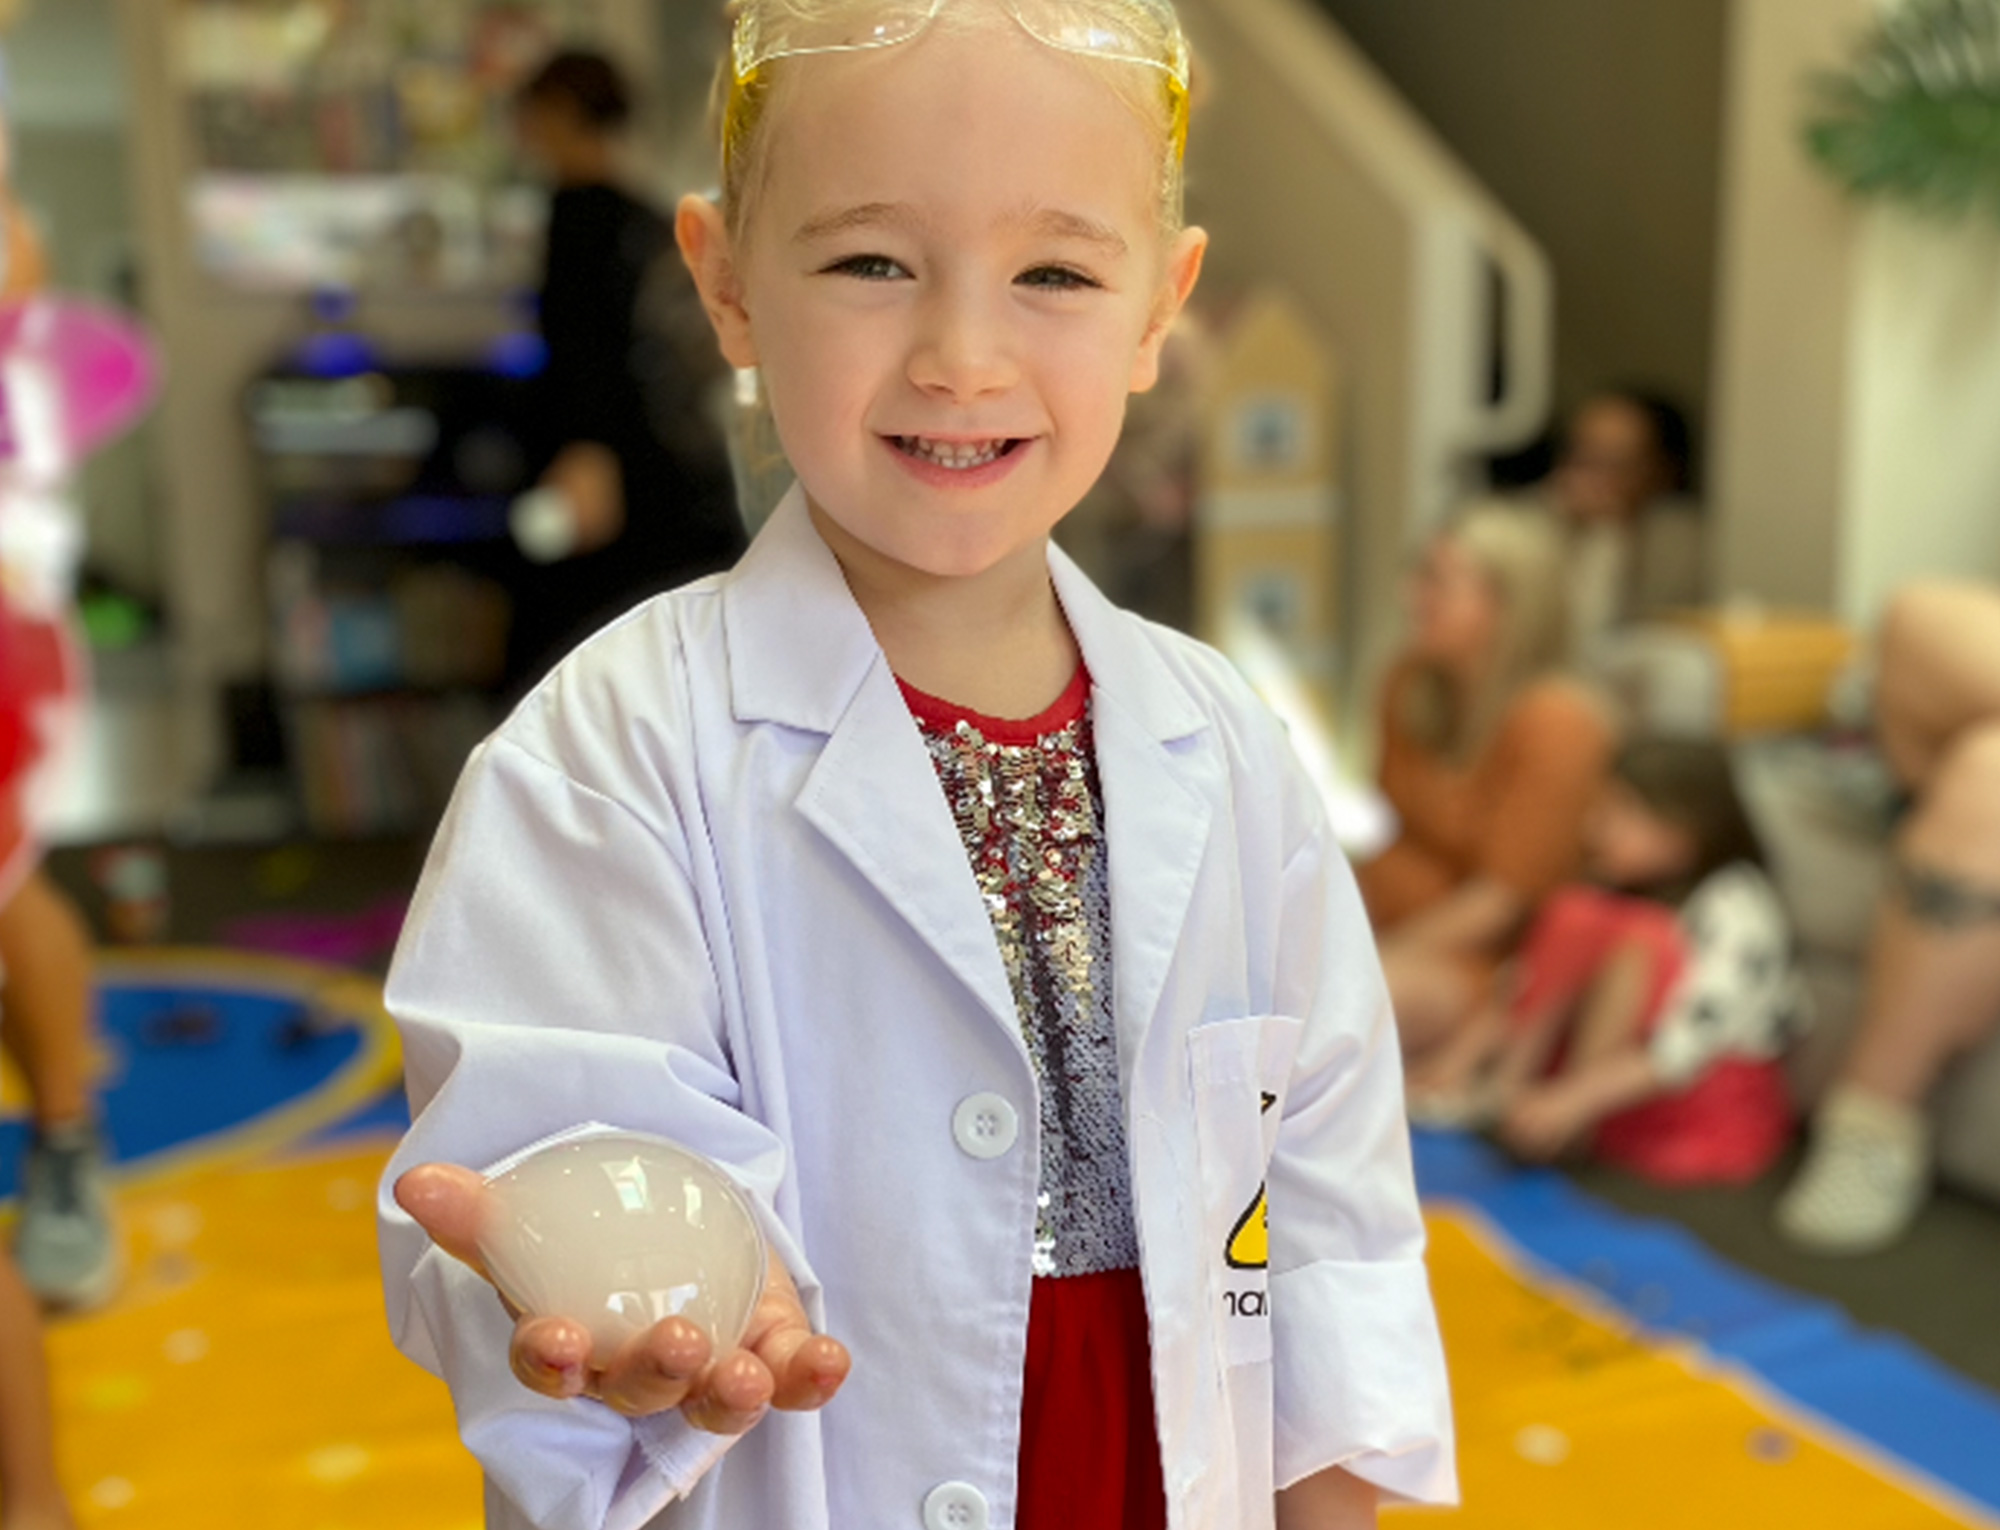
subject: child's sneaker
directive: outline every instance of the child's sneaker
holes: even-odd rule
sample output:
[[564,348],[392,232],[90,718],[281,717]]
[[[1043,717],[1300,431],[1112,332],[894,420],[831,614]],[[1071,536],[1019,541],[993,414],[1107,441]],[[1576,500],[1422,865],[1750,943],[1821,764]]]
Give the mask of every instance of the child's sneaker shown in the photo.
[[94,1307],[110,1299],[118,1284],[120,1259],[101,1141],[93,1124],[80,1121],[38,1133],[30,1144],[25,1162],[14,1252],[23,1279],[44,1304],[70,1309]]
[[1781,1233],[1798,1245],[1825,1254],[1861,1254],[1885,1248],[1903,1236],[1929,1197],[1931,1174],[1930,1125],[1921,1110],[1847,1086],[1832,1090],[1814,1116],[1812,1141],[1805,1163],[1778,1204],[1776,1221]]

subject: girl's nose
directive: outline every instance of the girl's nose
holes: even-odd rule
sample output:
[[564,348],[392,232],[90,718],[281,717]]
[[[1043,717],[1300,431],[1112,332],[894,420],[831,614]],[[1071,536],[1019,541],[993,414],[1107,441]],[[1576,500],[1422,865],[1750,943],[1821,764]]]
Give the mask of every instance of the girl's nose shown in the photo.
[[940,293],[927,306],[908,367],[911,383],[928,394],[960,403],[1006,391],[1019,379],[1010,333],[1003,317],[970,295]]

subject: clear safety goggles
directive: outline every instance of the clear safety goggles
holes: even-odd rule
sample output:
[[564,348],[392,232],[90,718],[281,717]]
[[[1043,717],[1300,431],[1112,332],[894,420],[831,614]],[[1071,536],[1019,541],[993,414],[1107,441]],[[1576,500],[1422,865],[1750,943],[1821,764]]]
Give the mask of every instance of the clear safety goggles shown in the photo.
[[[775,60],[818,54],[858,52],[892,47],[918,38],[952,0],[886,0],[858,15],[850,4],[819,5],[812,0],[747,0],[736,18],[732,40],[733,70],[739,88]],[[1036,40],[1064,52],[1155,68],[1167,79],[1176,108],[1176,137],[1183,132],[1190,77],[1189,48],[1171,5],[1164,0],[1000,0],[1013,19]]]

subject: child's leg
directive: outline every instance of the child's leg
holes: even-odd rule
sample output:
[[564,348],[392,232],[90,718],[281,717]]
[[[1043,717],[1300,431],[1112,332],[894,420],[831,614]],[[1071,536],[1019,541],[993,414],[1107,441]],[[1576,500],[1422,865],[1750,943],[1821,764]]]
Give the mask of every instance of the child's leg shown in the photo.
[[1644,936],[1627,939],[1613,951],[1588,993],[1575,1029],[1567,1071],[1584,1069],[1604,1057],[1632,1050],[1642,1042],[1645,1025],[1659,996],[1661,966],[1670,957],[1658,941]]
[[35,1299],[8,1258],[0,1252],[0,1530],[74,1530],[56,1473],[48,1381]]
[[1,1041],[23,1070],[31,1092],[37,1128],[25,1167],[15,1246],[21,1276],[45,1303],[89,1307],[108,1298],[116,1285],[118,1256],[102,1152],[94,1122],[90,1086],[90,943],[82,921],[68,901],[37,868],[0,911]]
[[1577,1009],[1571,1002],[1547,1003],[1512,1018],[1508,1038],[1497,1056],[1489,1083],[1503,1111],[1546,1074],[1560,1044],[1567,1038]]
[[1510,1034],[1496,1061],[1490,1084],[1502,1111],[1547,1073],[1559,1047],[1568,1040],[1580,1006],[1618,947],[1631,910],[1630,900],[1593,888],[1572,886],[1551,896],[1530,932],[1517,963],[1511,998]]
[[1502,1133],[1510,1146],[1527,1157],[1542,1159],[1557,1156],[1609,1116],[1653,1096],[1661,1086],[1645,1042],[1648,1025],[1665,995],[1662,963],[1679,959],[1656,935],[1640,934],[1620,944],[1603,966],[1583,1002],[1564,1066],[1557,1077],[1524,1087],[1507,1110]]
[[32,1093],[36,1123],[45,1131],[86,1120],[91,1112],[89,1062],[90,940],[74,907],[38,867],[0,911],[0,971],[4,972],[5,1027],[0,1027],[0,1041],[25,1075]]
[[1479,989],[1469,965],[1431,951],[1413,951],[1386,944],[1382,951],[1384,974],[1392,999],[1400,1043],[1407,1063],[1415,1064],[1448,1041],[1478,1004]]
[[1506,1008],[1497,1001],[1487,1001],[1441,1045],[1410,1065],[1409,1088],[1411,1096],[1437,1100],[1460,1097],[1473,1087],[1509,1039],[1509,1022]]

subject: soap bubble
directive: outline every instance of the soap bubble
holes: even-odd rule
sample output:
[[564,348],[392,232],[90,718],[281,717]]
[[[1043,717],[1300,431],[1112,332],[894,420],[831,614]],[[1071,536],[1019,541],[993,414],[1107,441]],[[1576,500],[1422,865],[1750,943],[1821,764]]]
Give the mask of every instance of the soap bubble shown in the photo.
[[670,1316],[684,1317],[707,1335],[717,1357],[733,1349],[743,1336],[763,1287],[767,1255],[762,1233],[746,1194],[714,1164],[664,1139],[636,1133],[610,1133],[575,1139],[542,1150],[486,1181],[492,1196],[479,1250],[499,1291],[526,1314],[567,1318],[588,1329],[593,1342],[593,1361],[602,1365],[624,1342]]

